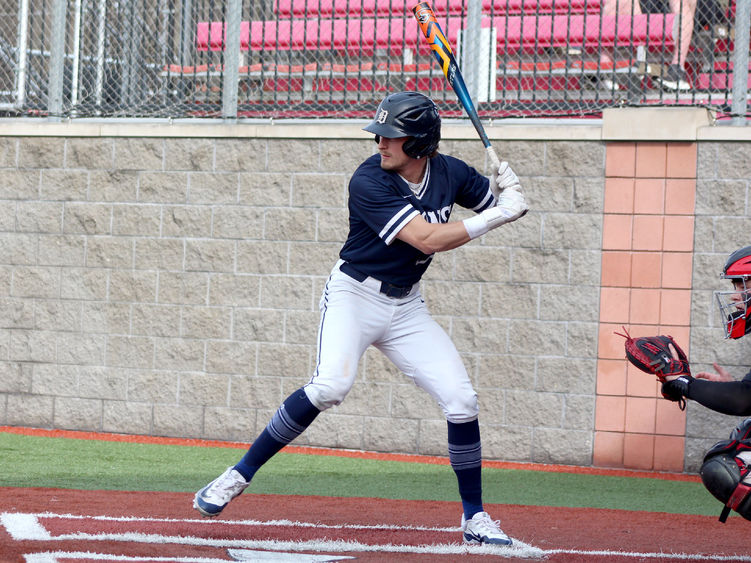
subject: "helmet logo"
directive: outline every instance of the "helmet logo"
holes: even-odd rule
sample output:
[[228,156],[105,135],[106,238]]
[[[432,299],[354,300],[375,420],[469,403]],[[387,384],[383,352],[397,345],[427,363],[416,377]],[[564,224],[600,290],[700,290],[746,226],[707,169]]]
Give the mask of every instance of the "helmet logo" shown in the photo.
[[383,109],[381,109],[376,119],[376,123],[382,124],[386,122],[388,117],[388,111]]

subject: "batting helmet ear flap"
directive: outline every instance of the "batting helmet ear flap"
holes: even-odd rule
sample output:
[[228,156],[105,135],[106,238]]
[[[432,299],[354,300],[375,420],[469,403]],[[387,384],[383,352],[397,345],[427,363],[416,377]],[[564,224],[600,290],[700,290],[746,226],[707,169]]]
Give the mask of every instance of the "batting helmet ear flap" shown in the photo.
[[407,155],[418,159],[427,156],[431,156],[438,148],[440,140],[440,119],[430,127],[425,135],[418,137],[413,137],[403,144],[403,150]]

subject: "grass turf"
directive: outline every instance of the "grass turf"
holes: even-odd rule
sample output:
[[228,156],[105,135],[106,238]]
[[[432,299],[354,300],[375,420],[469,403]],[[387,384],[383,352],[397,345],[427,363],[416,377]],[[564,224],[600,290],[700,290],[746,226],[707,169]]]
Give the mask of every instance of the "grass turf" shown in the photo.
[[[238,460],[244,452],[235,448],[160,445],[28,436],[0,432],[0,486],[21,487],[49,487],[90,490],[124,490],[194,492]],[[488,503],[553,506],[608,508],[682,514],[717,515],[721,506],[700,483],[644,478],[487,468],[483,472],[484,501]],[[396,499],[458,501],[456,481],[450,465],[374,460],[281,452],[256,475],[250,490],[270,494],[294,494],[320,496],[369,497]]]

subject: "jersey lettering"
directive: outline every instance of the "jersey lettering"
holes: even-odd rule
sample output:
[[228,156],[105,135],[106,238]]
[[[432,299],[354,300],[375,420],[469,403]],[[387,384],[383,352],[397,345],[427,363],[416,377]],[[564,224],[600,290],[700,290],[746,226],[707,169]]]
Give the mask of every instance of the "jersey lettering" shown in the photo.
[[423,218],[429,223],[447,223],[449,219],[452,205],[449,205],[435,211],[426,211],[422,212]]

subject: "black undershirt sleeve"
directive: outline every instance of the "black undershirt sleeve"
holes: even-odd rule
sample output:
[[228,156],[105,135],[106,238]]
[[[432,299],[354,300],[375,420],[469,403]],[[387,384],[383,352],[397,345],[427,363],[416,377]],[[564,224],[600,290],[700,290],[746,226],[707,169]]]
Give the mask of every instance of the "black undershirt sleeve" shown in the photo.
[[751,415],[751,371],[742,381],[722,382],[713,382],[701,379],[693,379],[690,384],[687,397],[710,409],[724,414],[738,416],[746,416]]

